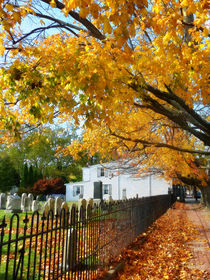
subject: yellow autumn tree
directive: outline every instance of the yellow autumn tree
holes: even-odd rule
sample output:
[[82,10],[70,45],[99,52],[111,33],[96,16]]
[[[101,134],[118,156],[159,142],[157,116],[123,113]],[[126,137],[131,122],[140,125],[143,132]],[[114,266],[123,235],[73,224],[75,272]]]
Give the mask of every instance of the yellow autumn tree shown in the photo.
[[0,0],[1,27],[0,34],[1,71],[0,86],[1,90],[0,105],[0,117],[1,141],[5,144],[26,133],[27,129],[48,122],[53,122],[54,117],[60,117],[63,121],[71,119],[78,125],[83,121],[85,130],[82,143],[76,142],[62,152],[77,155],[78,151],[85,149],[91,154],[100,151],[105,158],[108,156],[129,159],[141,167],[139,173],[156,171],[167,178],[174,178],[190,185],[196,185],[201,189],[206,202],[210,203],[210,190],[209,179],[205,170],[201,168],[208,161],[210,140],[209,108],[210,96],[208,88],[209,23],[208,16],[208,0],[141,0],[137,1],[127,0],[95,1],[91,0],[59,1],[55,0],[5,1]]

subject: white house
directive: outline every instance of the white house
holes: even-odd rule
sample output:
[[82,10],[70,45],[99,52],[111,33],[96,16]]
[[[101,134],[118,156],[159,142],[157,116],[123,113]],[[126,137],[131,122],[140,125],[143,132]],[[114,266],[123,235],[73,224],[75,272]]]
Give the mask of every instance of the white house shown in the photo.
[[99,164],[83,168],[83,182],[67,183],[66,186],[66,201],[77,201],[81,197],[86,199],[93,198],[102,198],[105,200],[109,199],[110,194],[114,200],[119,200],[125,198],[132,198],[137,196],[140,197],[144,197],[165,194],[167,194],[169,189],[171,189],[171,184],[165,181],[165,180],[154,175],[146,176],[142,178],[138,177],[134,175],[127,169],[123,171],[118,168],[115,163],[108,164],[102,165]]

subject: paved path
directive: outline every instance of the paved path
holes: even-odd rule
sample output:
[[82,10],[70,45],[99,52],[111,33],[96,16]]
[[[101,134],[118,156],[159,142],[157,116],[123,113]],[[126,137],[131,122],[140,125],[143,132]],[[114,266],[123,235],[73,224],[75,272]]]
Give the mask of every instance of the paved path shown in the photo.
[[186,203],[183,203],[183,210],[185,210],[188,218],[197,228],[199,232],[199,236],[198,239],[192,241],[190,245],[191,245],[193,256],[193,268],[197,269],[204,270],[207,272],[207,277],[204,279],[210,279],[210,210],[205,208],[198,203],[197,204],[195,200],[190,199],[186,199]]
[[[165,252],[170,252],[171,247],[161,241],[160,236],[156,240],[154,235],[151,240],[149,237],[153,234],[159,235],[157,227],[149,234],[145,243],[135,243],[135,247],[130,247],[125,255],[125,266],[123,271],[118,275],[116,279],[127,280],[127,279],[144,280],[170,279],[173,280],[210,280],[210,209],[207,209],[193,199],[186,199],[186,203],[175,203],[174,207],[168,211],[171,221],[172,228],[176,227],[180,233],[185,222],[187,227],[183,231],[188,233],[188,238],[190,231],[193,236],[185,240],[192,240],[187,242],[186,246],[182,245],[186,250],[186,254],[190,253],[191,258],[183,262],[182,263],[183,253],[180,247],[182,243],[179,242],[180,235],[174,235],[174,239],[170,237],[176,231],[169,232],[169,236],[165,233],[166,240],[171,240],[172,243],[177,237],[180,255],[174,255],[178,258],[171,267],[172,260],[167,263],[166,259],[168,255],[164,255]],[[152,251],[155,246],[159,252],[160,256],[159,261],[155,251]],[[169,271],[173,267],[170,274],[164,275],[163,271]],[[160,229],[168,226],[160,223],[159,228]],[[167,248],[167,251],[160,250],[161,246]],[[157,270],[157,264],[162,266]],[[148,254],[143,250],[148,250],[149,247],[149,252]],[[192,223],[194,226],[190,227]],[[155,266],[155,272],[153,272]],[[163,278],[159,278],[160,275]],[[169,218],[167,221],[170,222]],[[151,244],[153,245],[151,249]],[[174,250],[176,252],[175,247]]]

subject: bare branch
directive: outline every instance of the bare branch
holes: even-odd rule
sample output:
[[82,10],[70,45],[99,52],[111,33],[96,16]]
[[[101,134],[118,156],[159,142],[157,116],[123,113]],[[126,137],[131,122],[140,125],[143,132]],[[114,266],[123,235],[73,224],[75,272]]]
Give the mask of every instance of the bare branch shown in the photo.
[[[40,33],[46,30],[53,29],[51,28],[56,28],[63,27],[67,29],[67,27],[59,25],[52,25],[52,24],[45,27],[40,27],[32,30],[28,33],[22,36],[22,37],[15,41],[14,39],[13,42],[14,45],[25,39],[31,35],[36,33]],[[8,49],[15,49],[13,46],[13,48],[11,47],[9,48],[5,48]],[[72,30],[71,32],[73,32]]]
[[34,15],[40,18],[44,18],[48,20],[50,20],[54,22],[59,23],[59,25],[64,27],[65,26],[70,27],[68,28],[74,29],[80,31],[86,31],[86,30],[77,26],[63,21],[53,17],[39,13],[36,13],[31,15]]

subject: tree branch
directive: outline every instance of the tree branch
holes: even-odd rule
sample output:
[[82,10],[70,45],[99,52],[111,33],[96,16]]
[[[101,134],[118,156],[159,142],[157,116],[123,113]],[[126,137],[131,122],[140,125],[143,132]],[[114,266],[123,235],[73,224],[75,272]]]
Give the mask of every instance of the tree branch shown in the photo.
[[[36,33],[40,32],[40,33],[46,30],[48,30],[52,28],[57,28],[62,27],[67,29],[72,32],[74,32],[68,28],[64,26],[59,25],[61,24],[55,25],[51,25],[53,24],[49,25],[45,27],[41,27],[34,29],[28,33],[24,35],[20,38],[18,40],[14,40],[13,43],[14,45],[18,43],[31,35]],[[76,36],[78,35],[76,34],[75,34]]]
[[[181,174],[176,173],[177,178],[181,181],[186,185],[191,186],[195,186],[199,188],[203,188],[204,187],[201,180],[200,180],[196,178],[190,177],[186,177],[179,175]],[[208,181],[205,183],[208,184]]]
[[[92,23],[85,18],[80,17],[78,13],[74,11],[70,11],[69,14],[70,16],[79,22],[84,26],[86,27],[89,32],[90,35],[100,40],[104,40],[106,38]],[[61,10],[65,8],[65,5],[62,3],[56,0],[55,0],[56,6],[57,8]],[[40,0],[43,2],[50,5],[51,0]]]
[[[169,105],[170,105],[177,110],[173,110],[161,104],[158,101],[147,94],[141,92],[141,97],[143,101],[143,106],[155,112],[165,116],[175,123],[179,125],[183,129],[189,132],[195,136],[199,139],[204,142],[205,145],[210,146],[210,133],[209,135],[210,128],[210,124],[204,119],[196,113],[193,109],[189,108],[189,106],[185,104],[184,100],[179,97],[170,90],[169,92],[162,91],[146,83],[141,88],[135,80],[134,82],[128,85],[138,93],[144,89],[148,91],[161,100],[165,101]],[[195,125],[197,129],[193,129],[188,123],[188,122]],[[141,109],[142,105],[135,102],[134,105],[140,107]]]
[[151,142],[141,139],[133,139],[129,137],[125,137],[117,134],[113,132],[110,129],[110,135],[114,136],[120,139],[127,141],[129,141],[142,144],[146,146],[145,147],[153,146],[159,148],[166,148],[177,151],[193,154],[210,155],[210,152],[206,151],[194,150],[185,149],[171,145],[165,143],[161,143]]
[[[197,31],[202,31],[203,32],[204,31],[203,27],[198,27],[200,28],[196,27],[193,23],[187,23],[186,21],[182,20],[182,24],[188,26],[189,27],[193,27],[191,28],[195,27]],[[210,34],[208,34],[208,37],[210,37]]]
[[62,26],[66,26],[79,31],[86,31],[86,30],[82,28],[75,25],[71,24],[68,23],[53,17],[39,13],[31,13],[31,14],[41,18],[45,18],[45,19],[53,21],[60,24]]

